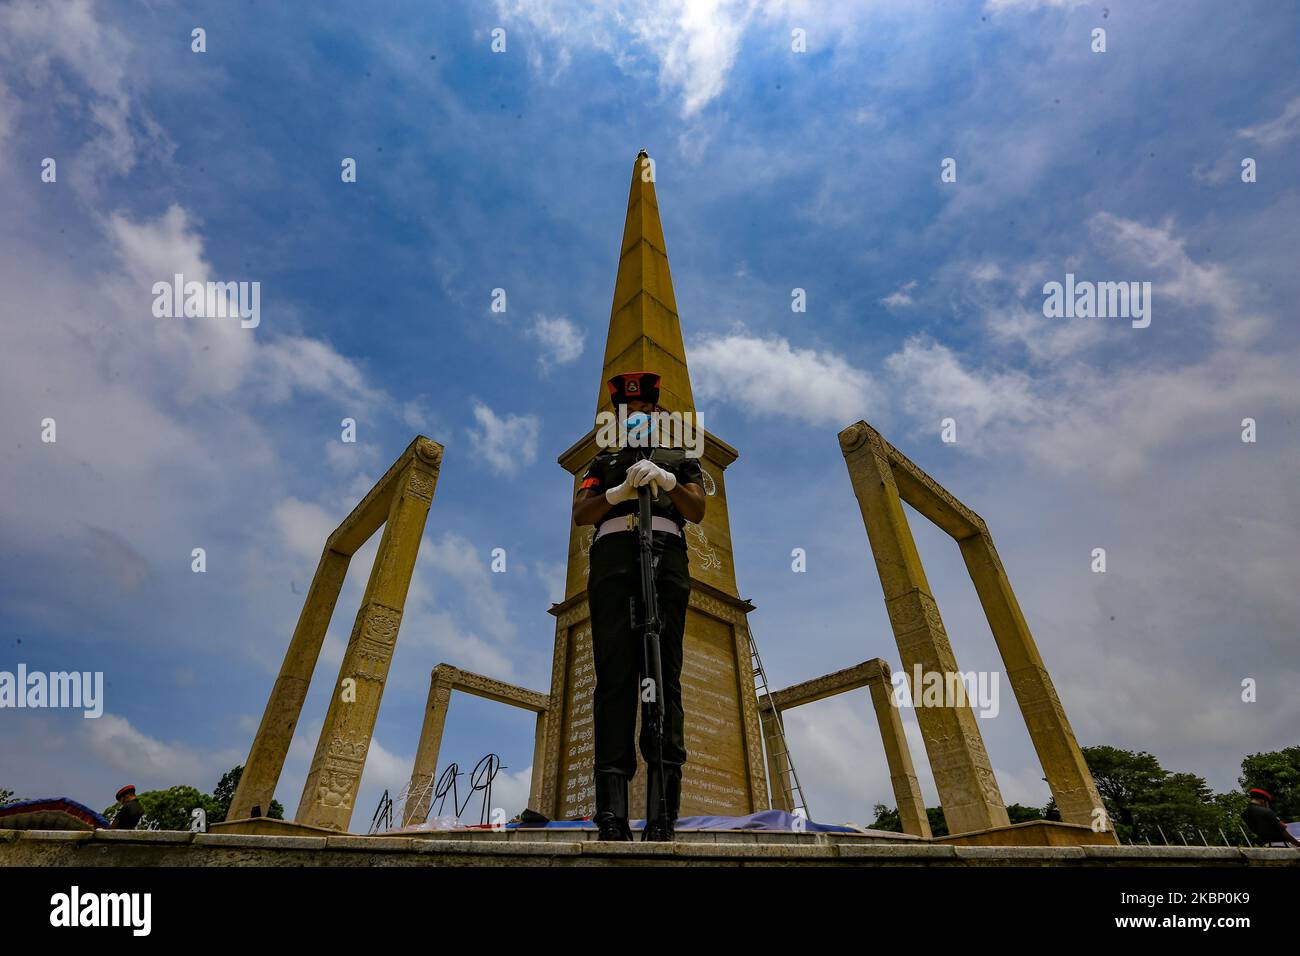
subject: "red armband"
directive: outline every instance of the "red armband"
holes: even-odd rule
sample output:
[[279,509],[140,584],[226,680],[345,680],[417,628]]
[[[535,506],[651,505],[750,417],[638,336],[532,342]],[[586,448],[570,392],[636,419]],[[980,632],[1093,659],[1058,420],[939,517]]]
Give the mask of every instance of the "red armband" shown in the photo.
[[590,487],[600,486],[601,481],[597,478],[593,476],[585,479],[580,486],[580,490],[586,489]]

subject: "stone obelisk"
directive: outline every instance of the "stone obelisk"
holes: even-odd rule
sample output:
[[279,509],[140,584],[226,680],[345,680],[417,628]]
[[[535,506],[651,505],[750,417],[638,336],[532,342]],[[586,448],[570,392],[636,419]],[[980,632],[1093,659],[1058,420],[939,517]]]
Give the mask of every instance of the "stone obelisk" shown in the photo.
[[[692,591],[685,627],[682,681],[687,759],[683,775],[681,815],[707,814],[742,815],[770,807],[747,624],[751,603],[739,596],[734,571],[724,472],[739,456],[734,448],[706,431],[701,462],[708,502],[703,524],[686,524]],[[660,374],[660,403],[668,412],[696,413],[657,199],[653,163],[643,150],[634,163],[602,371],[597,386],[596,412],[614,412],[605,383],[616,373],[647,370]],[[577,819],[594,813],[592,689],[594,685],[590,614],[587,603],[588,554],[594,527],[570,527],[565,599],[550,609],[556,620],[550,712],[547,721],[545,760],[536,807],[554,819]],[[599,449],[594,426],[557,459],[573,477],[573,488]],[[644,816],[644,764],[638,753],[638,774],[629,792],[632,816]]]

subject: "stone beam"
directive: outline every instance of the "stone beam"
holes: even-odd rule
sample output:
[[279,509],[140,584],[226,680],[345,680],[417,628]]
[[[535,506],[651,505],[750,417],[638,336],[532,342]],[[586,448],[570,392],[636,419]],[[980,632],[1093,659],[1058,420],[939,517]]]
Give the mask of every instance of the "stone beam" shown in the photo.
[[[882,739],[903,831],[929,839],[932,834],[898,709],[894,702],[892,673],[888,662],[882,659],[874,659],[774,692],[764,707],[765,731],[770,720],[774,723],[772,704],[782,711],[866,686],[870,692]],[[776,808],[791,810],[787,805]]]
[[227,814],[227,819],[233,820],[251,817],[255,809],[261,817],[268,814],[319,655],[351,557],[325,546],[301,612]]
[[427,819],[433,796],[433,778],[436,773],[441,743],[451,692],[459,691],[536,712],[538,717],[535,731],[533,777],[530,799],[539,789],[538,781],[545,744],[544,736],[545,720],[550,704],[550,696],[460,669],[441,662],[432,670],[429,694],[415,760],[408,788],[403,827]]
[[982,518],[962,503],[873,429],[864,422],[858,422],[869,434],[869,440],[891,467],[900,498],[955,539],[961,539],[986,529]]
[[[391,481],[390,500],[378,551],[344,657],[296,816],[297,822],[342,831],[348,828],[400,626],[405,601],[441,463],[442,448],[429,441],[427,449],[416,442],[415,453]],[[358,535],[366,524],[356,525]]]
[[893,691],[890,668],[886,661],[878,659],[869,663],[876,665],[868,684],[886,756],[903,832],[930,839],[932,835],[923,799]]
[[400,477],[413,460],[417,459],[431,467],[435,476],[440,467],[443,447],[423,436],[417,436],[382,477],[329,537],[326,546],[351,556],[375,533],[388,517],[395,489],[400,486]]
[[[839,440],[875,560],[892,629],[909,684],[916,666],[926,673],[953,674],[960,673],[937,606],[932,595],[907,519],[887,447],[878,433],[863,421],[840,431]],[[917,715],[943,810],[953,834],[1010,824],[973,710],[966,701],[948,706],[917,708]],[[914,700],[920,689],[911,687]]]
[[960,540],[961,551],[1004,663],[1008,677],[1063,822],[1092,826],[1096,809],[1104,807],[1049,674],[1043,662],[988,531]]
[[888,665],[878,659],[865,662],[773,692],[770,696],[772,704],[782,711],[865,686],[878,675],[879,669],[883,663],[888,674]]
[[321,649],[352,555],[379,527],[390,508],[398,477],[416,458],[436,474],[441,461],[442,447],[424,436],[417,436],[352,512],[328,539],[254,741],[227,817],[232,820],[249,816],[255,808],[263,815],[268,813]]

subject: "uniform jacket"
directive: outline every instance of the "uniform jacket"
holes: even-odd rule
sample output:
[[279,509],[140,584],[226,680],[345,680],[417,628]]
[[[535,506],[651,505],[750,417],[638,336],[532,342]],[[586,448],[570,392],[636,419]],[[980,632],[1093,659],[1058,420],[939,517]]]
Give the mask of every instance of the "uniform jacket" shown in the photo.
[[[652,448],[625,447],[621,449],[606,449],[597,454],[583,476],[579,489],[594,489],[602,493],[622,483],[630,466],[649,452],[650,460],[660,467],[673,473],[680,484],[704,485],[700,458],[687,456],[683,448]],[[660,488],[651,505],[652,514],[671,518],[682,531],[686,521],[673,502],[669,493]],[[602,520],[639,512],[639,502],[634,498],[614,505]]]

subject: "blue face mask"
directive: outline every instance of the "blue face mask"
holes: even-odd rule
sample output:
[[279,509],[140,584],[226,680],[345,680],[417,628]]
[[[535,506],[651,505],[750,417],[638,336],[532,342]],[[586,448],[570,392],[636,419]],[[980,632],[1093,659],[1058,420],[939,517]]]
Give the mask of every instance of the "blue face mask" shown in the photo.
[[653,434],[655,426],[653,418],[645,412],[637,411],[627,416],[626,424],[628,443],[635,447],[645,447]]

